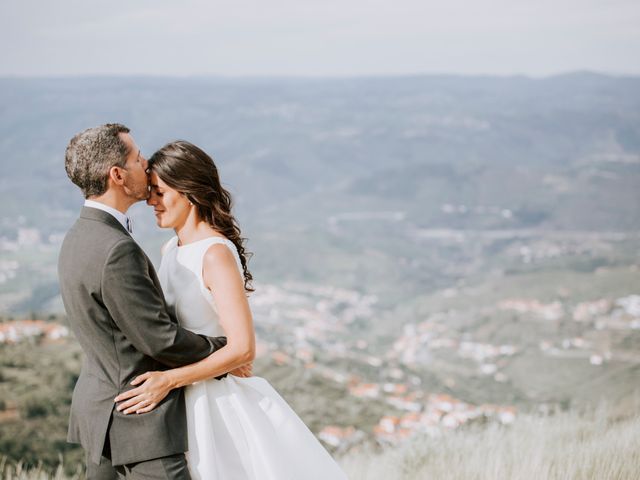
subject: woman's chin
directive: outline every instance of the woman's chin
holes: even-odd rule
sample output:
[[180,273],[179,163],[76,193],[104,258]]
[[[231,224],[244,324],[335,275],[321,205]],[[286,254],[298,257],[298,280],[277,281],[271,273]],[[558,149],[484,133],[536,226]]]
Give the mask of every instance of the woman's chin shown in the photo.
[[163,221],[162,216],[158,215],[156,215],[156,223],[159,228],[170,228],[170,226],[168,225],[166,225],[166,223],[167,222]]

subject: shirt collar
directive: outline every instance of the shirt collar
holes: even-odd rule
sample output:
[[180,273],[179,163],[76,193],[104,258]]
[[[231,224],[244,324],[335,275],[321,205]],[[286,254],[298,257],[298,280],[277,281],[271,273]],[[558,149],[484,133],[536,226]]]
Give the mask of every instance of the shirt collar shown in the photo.
[[84,203],[84,206],[101,210],[106,212],[110,214],[117,219],[120,224],[125,228],[125,230],[129,231],[128,225],[129,221],[128,216],[118,210],[111,207],[100,202],[95,201],[86,199]]

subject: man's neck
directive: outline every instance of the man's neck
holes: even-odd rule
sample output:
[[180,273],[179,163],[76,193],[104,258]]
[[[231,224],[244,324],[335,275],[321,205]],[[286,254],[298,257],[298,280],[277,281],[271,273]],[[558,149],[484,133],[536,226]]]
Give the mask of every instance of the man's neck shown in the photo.
[[124,214],[125,214],[130,207],[135,202],[128,198],[123,198],[120,196],[109,190],[102,195],[89,197],[88,200],[90,200],[101,203],[117,210]]

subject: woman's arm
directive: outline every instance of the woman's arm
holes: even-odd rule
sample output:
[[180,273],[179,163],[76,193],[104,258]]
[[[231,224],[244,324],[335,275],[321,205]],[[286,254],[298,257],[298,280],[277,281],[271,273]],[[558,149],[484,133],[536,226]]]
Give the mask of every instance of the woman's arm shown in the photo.
[[239,273],[235,258],[227,246],[220,244],[214,244],[206,251],[203,262],[203,278],[205,285],[213,294],[221,324],[227,338],[227,345],[208,357],[196,363],[168,371],[173,388],[189,385],[195,382],[218,376],[250,362],[255,358],[255,338],[252,317],[244,287],[244,279]]
[[238,369],[253,361],[255,354],[255,339],[252,316],[244,289],[244,279],[239,273],[235,258],[227,246],[215,243],[206,251],[203,262],[203,280],[207,288],[212,292],[216,305],[220,323],[227,338],[227,344],[204,359],[189,365],[161,372],[148,372],[137,377],[132,383],[142,385],[116,396],[115,402],[126,400],[116,408],[127,413],[151,411],[171,390],[220,375]]

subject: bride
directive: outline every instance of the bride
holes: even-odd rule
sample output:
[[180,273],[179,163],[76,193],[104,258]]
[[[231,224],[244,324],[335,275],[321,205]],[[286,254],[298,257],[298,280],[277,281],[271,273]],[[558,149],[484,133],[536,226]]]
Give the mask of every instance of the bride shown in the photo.
[[186,455],[192,478],[199,480],[265,480],[346,479],[346,475],[296,414],[266,380],[251,375],[251,365],[255,352],[255,338],[247,293],[253,291],[241,232],[231,212],[231,196],[221,185],[215,163],[204,151],[184,140],[166,144],[149,159],[151,193],[147,203],[154,208],[158,227],[175,229],[176,235],[163,248],[159,276],[168,307],[174,310],[181,326],[199,334],[227,337],[227,345],[199,362],[171,370],[147,372],[132,381],[136,387],[116,397],[117,409],[126,413],[145,413],[155,408],[172,389],[185,387],[189,450]]

